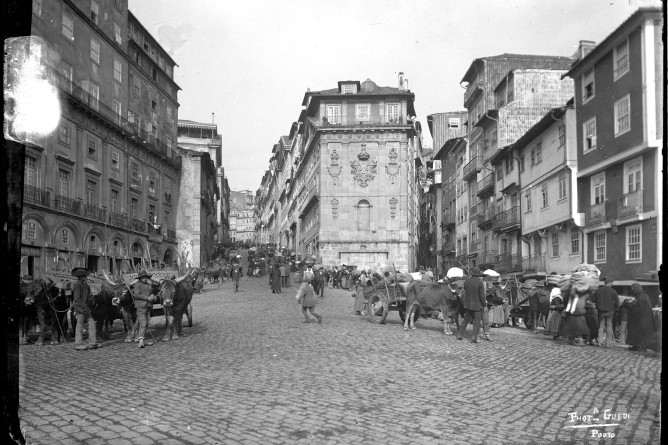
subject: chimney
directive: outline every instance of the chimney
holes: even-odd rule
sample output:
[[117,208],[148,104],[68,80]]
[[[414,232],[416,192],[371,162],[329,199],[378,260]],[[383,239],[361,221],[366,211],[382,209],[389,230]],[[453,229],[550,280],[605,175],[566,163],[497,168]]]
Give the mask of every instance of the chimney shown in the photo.
[[574,56],[576,60],[580,60],[587,56],[596,46],[596,42],[588,40],[580,40],[578,46],[577,52]]
[[404,90],[404,72],[399,72],[398,75],[398,87],[400,90]]

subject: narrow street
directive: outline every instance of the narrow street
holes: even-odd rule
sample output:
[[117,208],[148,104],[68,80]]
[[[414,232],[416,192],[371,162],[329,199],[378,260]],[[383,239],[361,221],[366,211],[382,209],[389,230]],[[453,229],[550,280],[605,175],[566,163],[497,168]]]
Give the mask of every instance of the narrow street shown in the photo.
[[[494,341],[475,344],[442,334],[440,321],[421,320],[416,331],[404,332],[396,312],[389,315],[387,325],[376,325],[351,314],[352,300],[348,291],[328,289],[318,311],[325,316],[323,324],[304,324],[295,300],[295,285],[274,296],[268,288],[266,277],[250,279],[242,278],[239,294],[232,291],[231,281],[193,296],[194,326],[185,328],[185,337],[142,349],[122,342],[121,322],[116,320],[114,336],[99,350],[76,352],[71,344],[38,347],[31,345],[21,348],[20,417],[29,444],[215,444],[428,443],[459,444],[604,443],[588,428],[571,428],[584,423],[619,423],[614,427],[598,428],[599,433],[615,433],[606,443],[632,444],[659,443],[661,359],[624,350],[571,346],[516,328],[492,329]],[[155,316],[151,324],[155,339],[161,338],[163,319]],[[601,418],[570,421],[573,413]]]

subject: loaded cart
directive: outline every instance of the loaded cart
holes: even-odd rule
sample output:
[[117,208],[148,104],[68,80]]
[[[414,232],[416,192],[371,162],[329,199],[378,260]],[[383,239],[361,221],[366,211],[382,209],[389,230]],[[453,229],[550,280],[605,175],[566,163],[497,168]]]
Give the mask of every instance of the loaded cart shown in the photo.
[[360,285],[364,290],[366,301],[364,309],[368,319],[377,323],[384,324],[390,311],[397,311],[402,322],[405,321],[406,313],[406,302],[407,291],[411,278],[403,274],[398,274],[394,271],[394,277],[383,278],[378,280],[368,279],[368,283]]

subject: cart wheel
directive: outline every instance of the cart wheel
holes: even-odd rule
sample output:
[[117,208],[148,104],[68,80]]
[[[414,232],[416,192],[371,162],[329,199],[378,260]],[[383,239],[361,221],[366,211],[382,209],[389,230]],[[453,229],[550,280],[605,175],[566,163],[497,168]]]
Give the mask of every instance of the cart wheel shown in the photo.
[[386,320],[389,310],[387,302],[379,297],[375,295],[369,299],[368,316],[369,320],[380,324],[384,324]]
[[188,327],[192,327],[193,325],[193,319],[192,304],[189,304],[186,310],[186,314],[188,322]]

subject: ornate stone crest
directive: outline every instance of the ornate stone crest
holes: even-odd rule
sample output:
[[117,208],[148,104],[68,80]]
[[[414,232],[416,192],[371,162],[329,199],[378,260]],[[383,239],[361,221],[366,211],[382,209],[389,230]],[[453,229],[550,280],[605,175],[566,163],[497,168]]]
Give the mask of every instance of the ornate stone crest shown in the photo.
[[367,187],[369,182],[373,180],[377,173],[377,161],[373,160],[370,160],[370,156],[366,150],[366,145],[362,143],[361,151],[358,155],[356,160],[351,162],[351,174],[353,175],[353,179],[362,187]]
[[327,168],[328,172],[332,178],[334,185],[337,185],[338,179],[342,171],[342,167],[339,162],[339,156],[335,148],[332,148],[330,155],[330,164]]
[[394,219],[396,216],[396,212],[397,208],[398,200],[396,197],[392,197],[389,201],[390,209],[390,217]]
[[397,161],[398,155],[396,147],[392,147],[388,155],[389,161],[385,168],[387,174],[389,178],[391,183],[394,184],[400,172],[400,166]]

